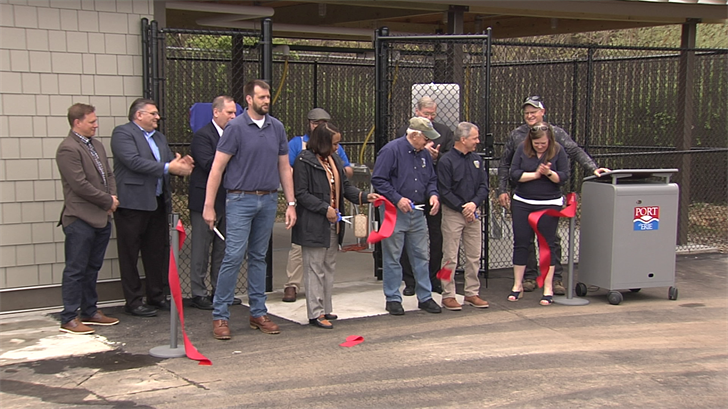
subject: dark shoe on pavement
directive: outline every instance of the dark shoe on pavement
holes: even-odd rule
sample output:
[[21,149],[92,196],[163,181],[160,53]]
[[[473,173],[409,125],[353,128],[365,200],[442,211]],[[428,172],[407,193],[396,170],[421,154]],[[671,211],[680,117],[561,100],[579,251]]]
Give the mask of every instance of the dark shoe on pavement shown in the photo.
[[242,304],[242,300],[240,298],[234,297],[233,300],[232,305],[240,305]]
[[442,306],[447,309],[453,311],[458,311],[462,310],[462,304],[458,303],[456,299],[451,297],[447,297],[442,299]]
[[322,315],[315,319],[309,319],[309,321],[310,325],[314,325],[325,329],[333,329],[333,324],[326,319],[325,315]]
[[227,320],[219,319],[221,320],[213,320],[213,334],[215,339],[222,340],[227,340],[231,339],[230,331]]
[[78,318],[74,318],[74,319],[66,323],[61,325],[60,330],[62,332],[81,335],[92,334],[96,331],[93,329],[87,326],[80,322]]
[[523,281],[523,291],[526,292],[531,292],[535,290],[537,286],[536,281],[533,279],[526,279],[524,280]]
[[203,310],[213,310],[213,304],[212,304],[207,296],[195,296],[197,297],[192,297],[190,305],[195,308],[197,308]]
[[334,320],[338,319],[338,316],[336,314],[330,313],[328,314],[324,314],[324,317],[328,320]]
[[97,310],[97,312],[91,317],[81,317],[81,322],[86,325],[90,325],[109,326],[118,324],[119,320],[116,318],[108,317],[103,314],[101,310]]
[[476,308],[487,308],[489,307],[489,303],[487,301],[483,300],[478,296],[477,295],[475,296],[466,296],[464,300],[468,304]]
[[415,287],[407,286],[404,287],[403,294],[405,296],[414,296],[415,294]]
[[563,284],[562,280],[554,280],[553,283],[553,289],[554,295],[565,295],[566,291],[566,290]]
[[158,302],[154,303],[152,302],[148,302],[147,304],[159,310],[168,311],[171,309],[170,304],[166,299],[163,299]]
[[249,321],[251,329],[258,329],[262,332],[268,334],[279,334],[280,332],[279,327],[269,319],[267,315],[255,318],[251,316]]
[[282,300],[284,302],[295,302],[297,298],[297,294],[296,289],[295,287],[286,287],[284,290],[284,294]]
[[148,305],[143,304],[133,308],[126,306],[124,308],[125,312],[129,314],[134,316],[145,317],[153,317],[157,315],[157,309],[156,309]]
[[385,309],[392,315],[403,315],[406,313],[405,312],[402,306],[401,302],[393,301],[387,301]]
[[441,313],[441,308],[433,299],[429,299],[426,301],[422,302],[418,302],[418,308],[427,312],[432,313]]

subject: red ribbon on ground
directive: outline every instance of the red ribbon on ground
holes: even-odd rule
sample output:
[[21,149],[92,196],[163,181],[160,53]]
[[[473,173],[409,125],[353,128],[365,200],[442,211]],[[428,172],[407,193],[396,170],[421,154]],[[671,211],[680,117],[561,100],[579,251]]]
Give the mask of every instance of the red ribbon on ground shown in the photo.
[[572,192],[568,194],[566,198],[567,202],[567,206],[560,211],[550,209],[537,211],[530,213],[528,219],[529,224],[536,233],[538,239],[539,249],[539,267],[540,273],[536,280],[539,288],[543,287],[544,282],[550,268],[551,254],[549,246],[546,240],[537,228],[538,223],[540,219],[544,214],[550,216],[571,218],[575,216],[577,204],[576,199],[576,194]]
[[354,335],[352,335],[347,337],[345,342],[340,344],[340,346],[345,347],[352,347],[361,343],[365,340],[362,336]]
[[378,231],[371,231],[369,236],[367,242],[371,244],[377,243],[386,238],[390,237],[396,224],[397,216],[397,210],[396,206],[386,199],[383,195],[379,197],[381,198],[374,200],[373,205],[378,208],[381,204],[385,205],[384,219],[382,222]]
[[[211,361],[199,352],[190,341],[187,335],[185,328],[183,305],[178,270],[174,257],[173,249],[170,249],[170,264],[168,277],[169,281],[170,290],[178,312],[182,332],[184,340],[185,350],[186,355],[190,359],[199,361],[199,365],[212,365]],[[181,249],[186,237],[185,230],[180,220],[175,228],[179,233],[179,249]]]

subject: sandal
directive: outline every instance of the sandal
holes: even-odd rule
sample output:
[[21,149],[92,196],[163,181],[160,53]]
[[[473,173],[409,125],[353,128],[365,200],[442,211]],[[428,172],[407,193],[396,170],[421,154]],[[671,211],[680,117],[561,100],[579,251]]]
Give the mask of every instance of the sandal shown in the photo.
[[511,292],[508,296],[507,300],[510,301],[515,302],[519,300],[523,295],[523,291],[511,291]]
[[553,295],[543,295],[540,301],[540,305],[545,306],[547,306],[553,303]]

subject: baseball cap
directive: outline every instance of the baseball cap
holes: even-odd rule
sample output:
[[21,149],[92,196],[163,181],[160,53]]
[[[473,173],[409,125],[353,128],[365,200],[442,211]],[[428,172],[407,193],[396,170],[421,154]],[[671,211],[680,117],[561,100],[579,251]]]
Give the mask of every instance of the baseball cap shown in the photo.
[[308,112],[307,118],[308,120],[317,121],[322,120],[326,121],[330,121],[331,120],[331,116],[324,109],[320,108],[315,108]]
[[540,109],[544,109],[543,101],[542,100],[540,96],[530,96],[526,98],[525,97],[523,104],[522,103],[522,108],[526,106],[526,105],[530,105],[536,108]]
[[424,136],[431,140],[439,138],[440,134],[435,130],[430,120],[426,118],[418,117],[412,117],[409,122],[409,128],[416,131],[421,132],[425,135]]

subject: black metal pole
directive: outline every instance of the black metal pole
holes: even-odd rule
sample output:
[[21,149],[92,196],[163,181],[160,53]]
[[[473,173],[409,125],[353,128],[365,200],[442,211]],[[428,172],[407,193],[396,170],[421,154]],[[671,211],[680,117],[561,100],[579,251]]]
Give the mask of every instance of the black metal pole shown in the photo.
[[143,90],[143,98],[151,98],[150,73],[149,48],[149,20],[146,18],[142,18],[141,21],[142,58],[143,64],[142,74]]
[[[388,27],[382,27],[374,32],[375,44],[375,127],[374,154],[375,158],[380,149],[387,143],[388,115],[388,72],[389,56],[386,42],[381,37],[387,37],[389,33]],[[373,258],[374,256],[374,275],[378,280],[382,280],[383,276],[382,248],[380,243],[376,243],[374,247]],[[375,219],[377,224],[376,227],[378,229],[382,221],[379,211],[374,211]]]
[[[265,80],[271,87],[273,91],[272,76],[272,22],[270,18],[266,18],[262,20],[262,26],[260,42],[260,54],[261,58],[260,73],[260,79]],[[272,234],[269,240],[268,249],[266,255],[266,292],[273,292],[273,265],[272,258],[273,238]],[[272,114],[274,108],[271,102],[269,114]]]
[[159,56],[157,32],[158,32],[158,24],[154,19],[151,23],[150,43],[151,57],[151,85],[152,83],[151,92],[151,97],[155,102],[160,103],[159,98],[160,94],[158,73],[159,75]]
[[[314,61],[313,68],[313,84],[317,84],[318,76],[318,61]],[[317,91],[318,87],[314,86],[313,89],[313,107],[318,107],[318,95]]]

